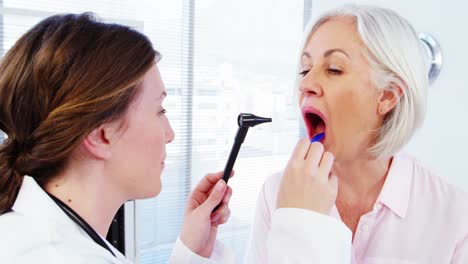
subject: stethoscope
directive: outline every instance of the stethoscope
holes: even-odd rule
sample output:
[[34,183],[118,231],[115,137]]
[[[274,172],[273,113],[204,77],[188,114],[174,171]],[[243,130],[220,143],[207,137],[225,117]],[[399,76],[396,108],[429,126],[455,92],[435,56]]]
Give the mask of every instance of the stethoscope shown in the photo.
[[67,205],[63,202],[54,196],[48,193],[47,193],[53,200],[65,213],[70,219],[74,222],[84,231],[89,235],[94,242],[101,246],[108,251],[115,257],[116,257],[114,253],[105,242],[88,223],[83,219],[73,210]]

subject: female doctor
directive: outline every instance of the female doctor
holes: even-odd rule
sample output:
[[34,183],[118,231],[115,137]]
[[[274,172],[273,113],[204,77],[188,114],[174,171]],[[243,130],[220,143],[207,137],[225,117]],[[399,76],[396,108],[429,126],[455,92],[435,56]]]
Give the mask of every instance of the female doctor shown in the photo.
[[[114,215],[120,206],[128,200],[155,197],[161,190],[161,176],[166,156],[165,145],[175,138],[162,104],[166,94],[157,65],[160,55],[144,35],[124,26],[98,22],[91,14],[71,15],[55,15],[42,21],[20,38],[1,61],[0,68],[0,128],[9,136],[0,149],[0,258],[3,263],[129,263],[105,238]],[[275,213],[268,248],[273,263],[308,262],[315,259],[319,263],[341,263],[349,261],[350,232],[342,223],[322,214],[329,211],[336,198],[337,181],[328,177],[334,159],[330,153],[324,153],[322,145],[304,140],[298,143],[285,174]],[[228,204],[232,191],[221,179],[221,172],[205,175],[188,199],[183,226],[169,263],[232,263],[232,258],[216,241],[217,227],[227,221],[230,214]],[[325,240],[322,232],[335,233]],[[214,208],[221,203],[221,207],[213,213]]]

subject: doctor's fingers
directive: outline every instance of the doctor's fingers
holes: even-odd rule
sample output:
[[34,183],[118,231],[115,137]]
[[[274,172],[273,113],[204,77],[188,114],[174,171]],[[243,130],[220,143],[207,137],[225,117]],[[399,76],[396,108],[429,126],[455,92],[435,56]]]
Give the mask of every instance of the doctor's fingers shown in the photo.
[[208,174],[200,180],[196,187],[195,186],[194,192],[209,193],[222,176],[223,175],[223,171],[221,171],[214,173],[210,173]]
[[305,160],[310,144],[309,140],[306,138],[299,140],[294,149],[290,159],[289,162],[289,163],[301,161]]
[[217,225],[224,224],[228,219],[230,215],[229,201],[232,195],[232,188],[231,190],[229,186],[227,191],[220,206],[210,217],[212,225]]
[[[219,172],[207,174],[204,178],[202,178],[195,189],[195,191],[196,191],[208,194],[208,195],[212,193],[213,188],[217,182],[221,179],[224,173],[224,171],[219,171]],[[236,171],[232,170],[230,175],[229,178],[231,178],[234,176],[235,172]]]
[[338,190],[339,181],[337,176],[333,174],[331,174],[329,178],[329,186],[334,195],[335,201],[337,196]]
[[215,226],[224,224],[225,223],[226,223],[231,215],[231,209],[229,209],[229,205],[224,203],[210,216],[211,224],[211,225]]
[[332,153],[328,152],[324,152],[318,168],[319,170],[318,177],[321,177],[322,180],[329,180],[331,171],[333,166],[334,160],[334,156]]
[[323,156],[324,152],[324,146],[319,142],[315,142],[311,144],[307,152],[307,155],[305,159],[306,166],[309,170],[310,169],[318,168]]
[[227,186],[227,189],[224,195],[222,202],[222,204],[228,204],[232,195],[233,190],[232,189],[230,186]]

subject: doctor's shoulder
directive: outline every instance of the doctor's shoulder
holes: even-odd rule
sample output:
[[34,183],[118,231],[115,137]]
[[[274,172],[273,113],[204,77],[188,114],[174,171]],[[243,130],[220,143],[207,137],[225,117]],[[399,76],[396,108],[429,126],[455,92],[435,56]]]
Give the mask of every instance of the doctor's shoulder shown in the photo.
[[[81,240],[74,237],[62,237],[58,236],[57,227],[53,224],[35,220],[15,212],[10,212],[0,215],[0,263],[14,263],[19,264],[28,263],[52,263],[50,264],[60,263],[81,264],[88,263],[103,264],[114,263],[115,258],[103,257],[99,248],[95,249],[88,249],[90,242],[81,244]],[[87,242],[84,238],[82,242]]]
[[272,174],[265,179],[260,189],[258,194],[256,210],[265,211],[269,217],[267,218],[271,218],[271,214],[272,214],[276,207],[276,203],[277,195],[281,182],[283,176],[284,170],[280,170]]
[[262,186],[261,192],[265,197],[268,200],[272,200],[276,201],[276,196],[279,189],[284,172],[284,170],[279,170],[272,174],[267,177],[266,178]]

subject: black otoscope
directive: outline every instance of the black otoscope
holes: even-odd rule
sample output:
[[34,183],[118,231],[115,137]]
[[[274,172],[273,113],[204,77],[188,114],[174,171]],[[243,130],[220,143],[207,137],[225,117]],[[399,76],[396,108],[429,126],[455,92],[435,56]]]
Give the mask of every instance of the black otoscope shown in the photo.
[[[223,176],[223,180],[227,183],[231,174],[233,167],[240,149],[242,143],[243,143],[246,136],[249,128],[264,123],[268,122],[272,122],[272,118],[267,118],[259,117],[249,113],[240,113],[237,120],[239,128],[238,129],[228,160],[225,167]],[[217,210],[220,206],[218,205],[213,211]]]

